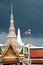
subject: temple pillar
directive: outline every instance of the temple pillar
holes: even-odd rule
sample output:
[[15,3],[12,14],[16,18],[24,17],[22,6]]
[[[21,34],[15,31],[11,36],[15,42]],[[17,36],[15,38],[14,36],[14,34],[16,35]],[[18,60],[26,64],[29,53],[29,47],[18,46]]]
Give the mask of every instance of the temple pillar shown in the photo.
[[17,63],[17,65],[23,65],[21,61],[20,63]]
[[23,61],[22,65],[25,65]]
[[20,65],[20,63],[17,63],[17,65]]
[[31,65],[31,60],[29,60],[29,65]]

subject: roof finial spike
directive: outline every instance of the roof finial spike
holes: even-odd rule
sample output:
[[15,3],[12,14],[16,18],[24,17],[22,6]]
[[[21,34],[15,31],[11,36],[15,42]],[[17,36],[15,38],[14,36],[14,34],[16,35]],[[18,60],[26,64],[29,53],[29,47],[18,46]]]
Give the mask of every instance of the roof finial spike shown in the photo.
[[13,17],[13,13],[12,2],[11,5],[11,19]]
[[13,12],[12,9],[13,11],[12,6],[12,2],[11,4],[11,14],[13,14]]

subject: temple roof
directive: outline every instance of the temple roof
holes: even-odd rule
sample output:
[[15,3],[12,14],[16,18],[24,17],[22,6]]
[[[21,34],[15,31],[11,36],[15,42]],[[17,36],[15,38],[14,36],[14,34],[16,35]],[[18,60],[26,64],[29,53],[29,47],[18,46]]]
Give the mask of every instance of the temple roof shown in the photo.
[[31,47],[29,48],[33,47],[37,47],[31,43],[27,43],[29,44],[25,44],[24,47]]

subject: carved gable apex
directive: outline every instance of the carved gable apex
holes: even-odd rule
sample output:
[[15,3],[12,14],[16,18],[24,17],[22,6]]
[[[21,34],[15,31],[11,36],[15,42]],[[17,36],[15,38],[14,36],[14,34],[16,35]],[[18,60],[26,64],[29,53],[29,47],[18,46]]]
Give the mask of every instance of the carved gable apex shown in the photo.
[[18,47],[14,46],[14,45],[11,41],[11,39],[8,45],[8,47],[7,47],[2,55],[3,56],[7,55],[7,56],[12,53],[12,55],[15,55],[16,53],[16,56],[19,56],[19,52],[15,49]]
[[17,57],[16,53],[14,52],[12,47],[10,46],[4,56],[5,57]]

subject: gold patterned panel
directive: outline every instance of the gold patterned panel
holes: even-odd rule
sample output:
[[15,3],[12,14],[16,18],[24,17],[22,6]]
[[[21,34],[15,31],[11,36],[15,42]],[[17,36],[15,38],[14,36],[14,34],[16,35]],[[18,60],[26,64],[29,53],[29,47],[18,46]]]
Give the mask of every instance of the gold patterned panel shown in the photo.
[[16,57],[16,52],[15,54],[11,46],[8,48],[6,55],[5,53],[5,57]]

